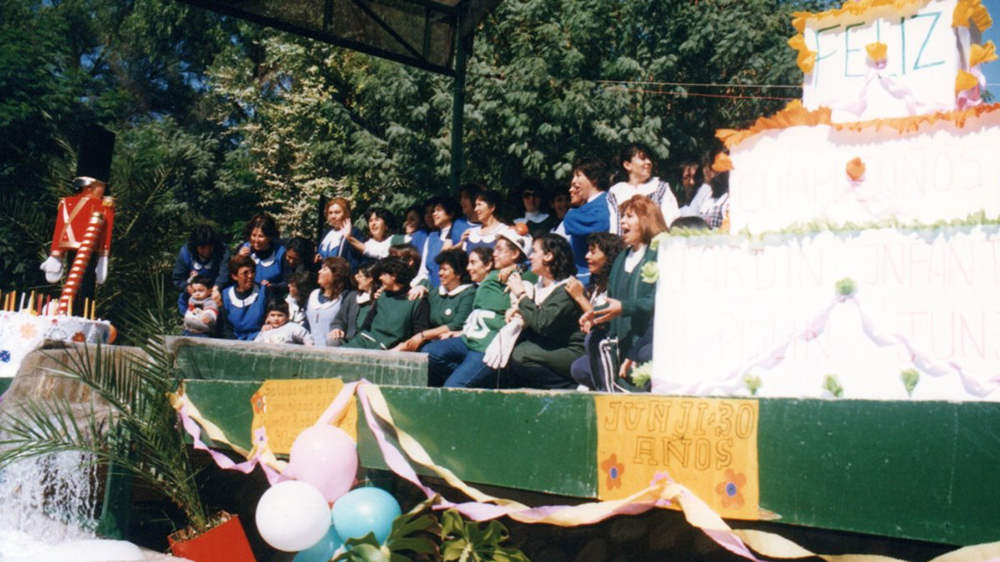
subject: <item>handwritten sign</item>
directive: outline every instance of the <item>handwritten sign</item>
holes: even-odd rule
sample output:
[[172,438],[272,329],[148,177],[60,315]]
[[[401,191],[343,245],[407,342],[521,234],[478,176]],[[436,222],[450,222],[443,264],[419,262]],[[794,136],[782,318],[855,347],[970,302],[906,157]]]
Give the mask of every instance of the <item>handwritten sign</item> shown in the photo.
[[[313,380],[271,380],[264,382],[251,399],[254,415],[252,426],[252,434],[257,435],[260,428],[265,430],[269,449],[276,454],[288,454],[295,439],[301,431],[313,425],[331,404],[345,386],[341,379],[315,379]],[[355,400],[353,396],[339,418],[333,421],[333,425],[345,431],[353,439],[357,441],[356,427],[358,416]]]
[[725,518],[758,519],[759,495],[757,440],[759,412],[757,400],[711,399],[608,395],[595,397],[598,429],[598,489],[600,500],[610,500],[624,498],[647,487],[653,479],[666,475],[689,489]]

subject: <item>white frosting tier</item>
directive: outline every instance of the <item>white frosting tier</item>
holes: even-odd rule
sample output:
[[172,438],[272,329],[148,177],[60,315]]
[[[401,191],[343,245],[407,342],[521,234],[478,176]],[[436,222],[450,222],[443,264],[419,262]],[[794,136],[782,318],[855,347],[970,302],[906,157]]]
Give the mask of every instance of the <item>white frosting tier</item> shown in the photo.
[[41,316],[20,312],[0,312],[0,377],[15,377],[22,361],[31,351],[41,348],[46,341],[98,343],[106,343],[110,332],[110,323],[103,321],[95,321],[77,317],[59,316]]
[[[832,395],[828,376],[843,388],[843,398],[910,400],[901,373],[914,368],[920,377],[911,397],[917,400],[1000,400],[1000,352],[994,342],[1000,341],[1000,226],[910,230],[881,229],[858,232],[768,236],[760,243],[739,236],[669,237],[660,247],[660,272],[657,300],[653,389],[656,393],[749,396],[745,376],[760,377],[759,397],[820,397]],[[844,277],[852,280],[857,289],[852,298],[841,298],[835,288]]]
[[[961,128],[949,121],[939,121],[914,133],[900,133],[890,128],[855,131],[824,125],[792,127],[761,132],[733,147],[731,157],[734,167],[730,180],[730,230],[735,233],[747,229],[753,233],[781,230],[793,224],[820,220],[838,224],[849,222],[863,224],[894,218],[905,224],[917,221],[928,225],[942,220],[965,219],[972,213],[984,210],[988,218],[1000,216],[1000,167],[995,152],[1000,143],[1000,111],[990,111],[967,119]],[[863,181],[854,182],[846,174],[847,163],[859,157],[866,167]]]

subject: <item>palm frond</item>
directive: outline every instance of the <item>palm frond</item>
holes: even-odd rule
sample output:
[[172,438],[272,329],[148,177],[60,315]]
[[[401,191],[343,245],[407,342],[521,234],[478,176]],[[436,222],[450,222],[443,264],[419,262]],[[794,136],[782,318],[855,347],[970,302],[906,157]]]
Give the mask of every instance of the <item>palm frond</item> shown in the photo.
[[91,454],[101,463],[115,466],[131,472],[151,487],[159,491],[185,512],[195,529],[204,529],[209,522],[193,478],[194,474],[183,436],[177,428],[176,414],[166,398],[175,385],[171,369],[171,359],[162,337],[151,339],[142,348],[145,354],[115,351],[100,347],[81,346],[70,351],[68,360],[61,362],[55,374],[77,380],[107,403],[109,412],[105,413],[92,406],[82,412],[67,400],[46,400],[30,397],[20,402],[20,409],[0,413],[0,469],[19,460],[67,451],[77,451]]

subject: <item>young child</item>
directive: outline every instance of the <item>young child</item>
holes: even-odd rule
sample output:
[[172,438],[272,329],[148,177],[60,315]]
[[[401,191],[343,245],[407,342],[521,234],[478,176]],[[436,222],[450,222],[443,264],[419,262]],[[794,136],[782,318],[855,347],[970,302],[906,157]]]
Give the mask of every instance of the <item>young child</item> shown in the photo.
[[383,292],[375,301],[360,328],[358,334],[344,345],[345,348],[368,349],[390,349],[402,341],[409,339],[413,334],[429,328],[429,306],[426,299],[408,300],[409,284],[417,272],[402,257],[388,257],[379,261],[376,270],[382,285]]
[[266,316],[264,325],[254,341],[259,343],[278,344],[297,344],[309,346],[313,345],[313,339],[307,330],[300,324],[289,321],[289,313],[288,304],[285,300],[273,299],[268,303]]
[[195,337],[209,337],[214,330],[218,317],[218,306],[212,297],[213,278],[202,275],[196,275],[187,283],[191,290],[184,318],[184,329],[181,335]]

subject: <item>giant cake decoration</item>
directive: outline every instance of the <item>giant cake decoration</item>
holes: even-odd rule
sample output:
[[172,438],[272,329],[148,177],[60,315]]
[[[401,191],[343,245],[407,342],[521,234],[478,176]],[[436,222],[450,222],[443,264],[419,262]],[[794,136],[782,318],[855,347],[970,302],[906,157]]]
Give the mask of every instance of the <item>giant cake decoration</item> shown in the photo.
[[996,59],[995,47],[980,37],[992,20],[980,2],[964,0],[867,0],[820,13],[795,13],[795,35],[789,42],[804,73],[803,98],[772,117],[761,118],[748,129],[718,131],[730,150],[730,235],[667,238],[661,241],[653,391],[665,393],[890,399],[1000,400],[1000,356],[994,343],[1000,339],[1000,162],[994,154],[1000,145],[1000,105],[982,102],[985,80],[978,66]]

